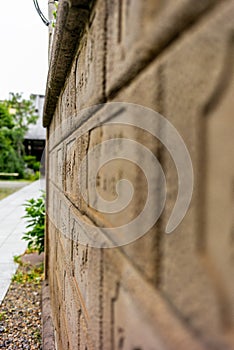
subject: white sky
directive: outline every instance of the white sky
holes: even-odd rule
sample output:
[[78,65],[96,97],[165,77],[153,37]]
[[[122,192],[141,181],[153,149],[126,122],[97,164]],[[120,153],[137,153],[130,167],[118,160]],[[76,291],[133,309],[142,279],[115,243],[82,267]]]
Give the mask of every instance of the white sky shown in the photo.
[[[45,90],[48,64],[48,58],[47,54],[48,50],[48,28],[44,25],[36,11],[32,0],[1,0],[0,13],[0,100],[9,97],[9,92],[22,92],[26,98],[30,93],[39,94],[45,94]],[[38,0],[39,5],[46,18],[48,18],[47,9],[48,0]]]

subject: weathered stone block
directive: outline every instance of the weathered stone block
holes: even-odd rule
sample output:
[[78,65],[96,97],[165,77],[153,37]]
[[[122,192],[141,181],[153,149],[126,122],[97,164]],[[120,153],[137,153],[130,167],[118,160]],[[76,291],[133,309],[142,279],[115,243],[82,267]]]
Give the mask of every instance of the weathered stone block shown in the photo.
[[[64,191],[72,203],[81,210],[84,210],[85,204],[80,191],[79,176],[79,171],[83,158],[85,157],[88,146],[89,140],[89,133],[86,133],[80,136],[75,133],[65,141],[65,156],[63,166],[65,176],[64,177]],[[83,182],[86,183],[87,174],[85,171],[81,170],[80,174]]]
[[[227,313],[219,308],[225,304],[221,288],[214,280],[212,275],[212,267],[205,268],[202,261],[206,261],[207,257],[200,258],[201,253],[199,240],[201,235],[197,221],[201,222],[202,220],[198,213],[200,207],[198,182],[201,174],[200,159],[201,142],[203,122],[203,110],[223,69],[222,62],[227,56],[232,57],[230,49],[231,45],[232,29],[231,20],[227,21],[227,17],[231,15],[232,4],[228,9],[222,8],[209,17],[210,25],[206,21],[192,30],[170,50],[135,79],[130,86],[124,89],[116,96],[115,100],[138,103],[152,108],[160,112],[172,122],[183,137],[191,155],[195,174],[195,184],[193,200],[189,211],[181,224],[171,236],[166,236],[164,232],[167,221],[175,203],[177,195],[177,173],[172,161],[163,147],[159,150],[160,157],[167,180],[167,202],[158,233],[154,231],[159,239],[150,241],[145,237],[137,242],[123,248],[126,253],[141,268],[146,266],[144,251],[140,251],[140,245],[150,243],[147,250],[147,257],[150,262],[151,269],[145,271],[160,287],[166,293],[187,322],[200,332],[202,328],[208,334],[211,342],[214,334],[220,331],[220,313]],[[226,263],[226,274],[230,276],[230,269],[233,265]],[[229,259],[232,249],[228,249],[222,253]],[[157,251],[149,255],[150,245]],[[230,304],[232,297],[228,295],[227,300]],[[188,302],[192,295],[193,303]],[[221,23],[226,20],[226,27]],[[222,27],[222,32],[217,28]],[[153,276],[156,272],[159,276]],[[234,289],[229,286],[228,290]],[[149,92],[144,94],[144,90]],[[225,314],[223,317],[225,323]]]
[[[217,144],[221,130],[216,121],[212,122],[212,114],[218,104],[220,106],[218,112],[223,115],[220,123],[224,126],[230,116],[221,102],[230,78],[230,65],[233,49],[233,23],[231,19],[234,13],[233,1],[225,4],[209,15],[206,20],[191,30],[165,54],[161,61],[163,66],[164,114],[181,134],[190,153],[194,170],[194,187],[192,203],[188,212],[180,226],[169,236],[163,236],[162,249],[163,254],[162,259],[161,289],[173,303],[188,323],[205,338],[207,342],[220,348],[226,347],[229,341],[221,331],[222,327],[232,327],[233,300],[230,294],[231,290],[227,275],[225,280],[225,273],[229,275],[231,266],[223,257],[230,256],[230,249],[225,242],[225,238],[220,236],[220,231],[210,227],[208,232],[206,227],[208,218],[212,218],[211,222],[218,228],[216,220],[217,216],[211,207],[215,205],[210,194],[222,197],[224,210],[228,216],[230,202],[221,188],[215,185],[218,175],[217,171],[208,168],[212,166],[207,156],[207,144],[212,145],[208,151],[214,157],[213,164],[218,167],[219,161],[217,152],[218,148],[221,153],[226,152],[223,146]],[[164,152],[162,159],[167,177],[167,187],[169,195],[163,219],[164,228],[173,208],[177,194],[177,175],[169,156]],[[229,170],[225,168],[226,184],[231,183]],[[205,169],[209,169],[209,186],[206,181],[208,191],[206,195],[205,181],[207,174]],[[228,134],[226,134],[226,142],[228,142]],[[206,207],[207,199],[210,206]],[[207,132],[213,132],[213,142],[212,135]],[[216,256],[215,263],[212,256]],[[228,126],[229,132],[233,132]]]
[[[113,105],[108,105],[95,115],[95,117],[90,119],[90,124],[96,117],[99,123],[105,123],[100,127],[95,127],[91,128],[89,146],[87,153],[87,160],[85,166],[88,175],[87,190],[88,213],[97,224],[98,219],[100,224],[109,227],[121,227],[133,221],[132,227],[135,223],[134,219],[138,217],[141,212],[144,208],[148,191],[152,192],[151,200],[154,193],[160,193],[161,189],[158,182],[154,180],[160,173],[158,168],[153,173],[148,170],[154,166],[156,161],[152,164],[150,161],[155,158],[153,154],[157,152],[158,144],[152,135],[145,135],[144,131],[134,125],[134,115],[126,115],[125,111],[122,112],[120,104],[116,103],[113,108],[119,110],[119,114],[124,121],[130,116],[130,122],[126,125],[122,126],[118,119],[116,121],[110,117],[109,110]],[[133,229],[132,232],[128,231],[128,237],[117,244],[126,244],[138,238],[134,233],[141,228],[136,224]],[[145,172],[146,172],[151,187],[148,189]],[[154,201],[156,214],[158,209],[156,201]],[[142,117],[142,111],[138,112],[138,117]],[[153,213],[147,210],[146,215]],[[149,125],[154,129],[157,125]],[[151,153],[146,150],[148,145]]]
[[103,277],[101,281],[102,309],[102,333],[103,337],[102,341],[103,349],[117,348],[122,346],[123,349],[136,348],[162,349],[188,349],[202,349],[202,347],[190,334],[185,331],[183,326],[167,304],[150,283],[149,284],[128,260],[120,252],[118,248],[103,250]]
[[98,1],[92,12],[92,17],[91,15],[89,26],[86,33],[83,37],[76,57],[73,63],[73,69],[75,76],[76,100],[76,110],[80,110],[86,107],[88,107],[103,101],[104,97],[104,66],[105,44],[104,34],[105,26],[105,1]]
[[[231,69],[233,58],[233,0],[220,2],[213,0],[198,1],[182,0],[172,3],[168,1],[108,1],[97,1],[85,35],[81,39],[80,45],[58,103],[49,131],[49,235],[49,279],[51,288],[52,306],[58,349],[131,349],[148,348],[197,350],[202,348],[233,349],[233,282],[230,277],[233,272],[233,251],[232,190],[233,168],[229,155],[233,147],[232,108],[233,81]],[[77,115],[76,111],[105,100],[112,101],[115,94],[115,101],[124,101],[143,105],[163,114],[177,129],[183,138],[191,156],[195,174],[194,192],[190,208],[184,220],[171,236],[164,235],[165,227],[175,203],[178,191],[178,176],[175,165],[163,145],[147,132],[130,125],[104,125],[100,122],[114,119],[106,112],[107,106]],[[88,246],[103,243],[95,230],[84,228],[82,220],[101,227],[118,227],[134,219],[142,209],[147,198],[147,182],[143,172],[133,163],[117,156],[126,148],[124,138],[130,139],[147,148],[159,159],[167,179],[167,200],[165,209],[158,224],[143,237],[121,248],[98,249]],[[148,214],[154,211],[161,196],[161,186],[157,183],[158,175],[135,147],[131,154],[150,171],[148,180],[154,183],[151,192],[155,199]],[[135,191],[131,201],[122,211],[107,213],[118,194],[126,202],[128,194],[122,181],[116,189],[117,182],[124,178],[130,181]],[[198,16],[215,4],[217,8],[194,23]],[[111,150],[113,159],[95,172]],[[80,179],[78,175],[80,166],[87,155]],[[92,159],[91,155],[92,149],[102,146]],[[108,146],[105,142],[118,139],[116,143]],[[159,126],[151,123],[152,131]],[[136,118],[133,114],[131,121],[133,125]],[[160,132],[167,134],[167,130],[162,128]],[[163,48],[164,53],[156,57]]]
[[146,63],[154,59],[155,56],[175,38],[193,21],[202,13],[217,2],[212,0],[201,1],[197,1],[195,6],[193,1],[189,0],[182,0],[174,2],[167,1],[153,0],[142,1],[140,0],[119,1],[109,0],[107,10],[107,25],[108,29],[107,34],[107,95],[114,92],[125,85],[129,80],[133,79],[140,70],[145,67]]
[[[162,68],[160,62],[155,62],[148,67],[143,73],[138,75],[132,83],[127,87],[122,89],[111,102],[122,102],[138,104],[154,110],[156,113],[160,113],[163,109],[164,95],[165,92],[162,88],[162,81],[161,72]],[[160,222],[157,222],[155,226],[142,237],[134,242],[123,247],[122,248],[128,256],[143,273],[148,278],[156,284],[158,283],[160,271],[160,260],[161,254],[160,247],[161,237],[163,233],[160,226]],[[158,139],[157,139],[147,132],[142,133],[136,126],[135,129],[135,138],[143,145],[153,152],[159,161],[162,146]],[[137,194],[138,202],[133,204],[139,209],[143,207],[139,203],[143,201],[147,195],[147,183],[141,181],[141,180],[136,173],[132,183]],[[127,137],[134,136],[129,134],[128,128],[125,132]],[[145,125],[148,126],[147,115],[145,115]],[[152,179],[156,174],[152,174],[151,180],[156,181]],[[154,130],[155,126],[152,126],[152,131]],[[134,217],[136,213],[133,209]],[[123,129],[127,127],[122,125]]]

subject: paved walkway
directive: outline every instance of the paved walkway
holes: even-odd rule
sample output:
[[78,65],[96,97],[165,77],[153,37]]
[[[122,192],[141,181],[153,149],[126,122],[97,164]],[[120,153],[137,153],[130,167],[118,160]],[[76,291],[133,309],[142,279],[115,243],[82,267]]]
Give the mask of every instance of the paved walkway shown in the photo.
[[24,208],[22,205],[27,199],[40,197],[42,186],[41,181],[37,181],[27,186],[12,194],[0,201],[0,303],[1,303],[10,285],[11,279],[17,268],[17,264],[13,263],[13,256],[22,254],[26,249],[27,245],[26,241],[21,240],[22,235],[25,231],[25,220],[21,218],[25,213]]
[[31,183],[28,181],[16,181],[0,180],[0,188],[10,188],[15,189],[19,188],[19,189]]

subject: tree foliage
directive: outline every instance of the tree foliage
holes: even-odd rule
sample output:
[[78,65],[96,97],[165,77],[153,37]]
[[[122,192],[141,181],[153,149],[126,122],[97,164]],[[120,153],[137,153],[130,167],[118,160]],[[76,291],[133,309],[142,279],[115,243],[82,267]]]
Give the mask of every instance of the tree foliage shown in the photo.
[[24,154],[24,146],[23,144],[24,138],[30,124],[35,124],[37,120],[38,116],[36,113],[34,105],[34,98],[31,96],[29,100],[23,99],[22,95],[18,93],[12,93],[9,100],[7,100],[0,102],[0,172],[12,173],[15,172],[19,173],[20,177],[23,177],[24,169],[24,162],[23,158]]

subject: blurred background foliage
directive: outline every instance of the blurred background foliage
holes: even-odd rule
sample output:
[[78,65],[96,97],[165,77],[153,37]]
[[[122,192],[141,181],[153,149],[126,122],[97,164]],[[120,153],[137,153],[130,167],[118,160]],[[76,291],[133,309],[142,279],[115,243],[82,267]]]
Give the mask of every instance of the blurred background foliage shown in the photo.
[[[24,139],[30,124],[35,124],[39,116],[36,112],[34,105],[34,97],[32,96],[28,99],[24,99],[20,93],[11,93],[9,100],[0,101],[0,173],[18,173],[20,178],[28,178],[29,174],[32,178],[33,174],[36,178],[40,167],[40,163],[36,161],[36,157],[25,155],[24,143]],[[32,172],[28,171],[31,168]]]

